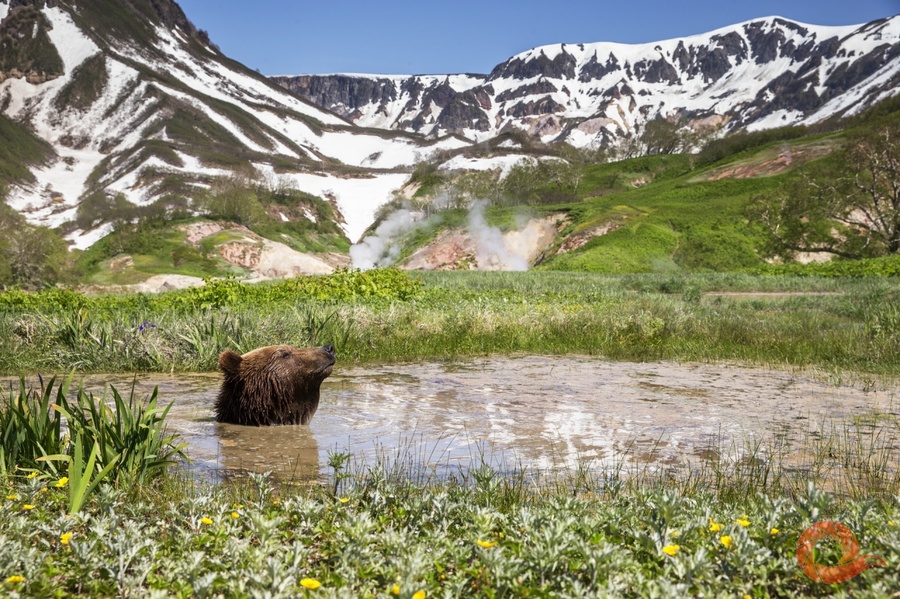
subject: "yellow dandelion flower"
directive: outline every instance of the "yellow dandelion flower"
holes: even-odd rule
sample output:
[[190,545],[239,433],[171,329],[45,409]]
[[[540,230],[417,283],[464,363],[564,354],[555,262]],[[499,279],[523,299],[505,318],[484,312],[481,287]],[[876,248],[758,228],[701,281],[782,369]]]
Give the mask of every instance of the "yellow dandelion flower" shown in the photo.
[[318,580],[311,578],[304,578],[300,581],[300,585],[307,589],[312,590],[319,588],[321,584]]
[[69,480],[68,477],[62,477],[56,482],[54,486],[58,488],[60,488],[65,487]]
[[48,492],[48,488],[45,486],[40,489],[41,494],[42,493],[46,493]]
[[38,476],[37,472],[32,471],[27,477],[28,479],[32,479]]
[[887,522],[889,526],[895,526],[895,522],[892,520],[890,520]]
[[477,543],[480,547],[485,548],[489,548],[493,547],[497,545],[497,541],[490,541],[478,540]]
[[770,535],[774,536],[776,535],[780,532],[778,528],[773,527],[770,531]]
[[709,518],[709,524],[710,522],[709,531],[712,532],[717,532],[721,530],[721,524],[720,524],[716,522],[711,518]]
[[750,521],[745,517],[738,519],[734,522],[743,527],[747,527],[750,525]]
[[239,503],[235,503],[234,505],[233,503],[233,508],[237,509],[241,509],[245,506],[244,505]]
[[670,536],[674,537],[678,537],[680,533],[679,532],[678,530],[673,530],[675,531],[671,531]]
[[396,583],[391,589],[391,593],[396,596],[400,594],[400,586]]
[[15,494],[9,494],[11,495],[7,495],[6,498],[7,500],[14,501],[19,499],[19,495]]
[[663,552],[670,556],[676,555],[680,549],[680,546],[676,544],[671,544],[673,545],[668,545],[662,548]]
[[35,508],[36,506],[32,504],[24,504],[22,507],[23,510],[31,510]]
[[413,594],[413,599],[425,599],[426,595],[426,593],[424,590],[420,590]]
[[231,518],[234,519],[238,519],[239,517],[239,513],[235,511],[231,512]]
[[209,525],[213,524],[213,520],[207,517],[202,517],[204,518],[201,518],[200,522],[205,525]]
[[726,548],[730,548],[733,544],[732,537],[727,535],[723,535],[720,539],[721,544]]
[[340,503],[345,504],[349,502],[351,500],[347,497],[342,497],[339,499]]
[[15,584],[19,583],[24,582],[25,578],[23,576],[19,575],[13,575],[6,578],[5,582],[9,584]]
[[60,542],[65,545],[68,545],[74,533],[70,532],[66,532],[60,536]]

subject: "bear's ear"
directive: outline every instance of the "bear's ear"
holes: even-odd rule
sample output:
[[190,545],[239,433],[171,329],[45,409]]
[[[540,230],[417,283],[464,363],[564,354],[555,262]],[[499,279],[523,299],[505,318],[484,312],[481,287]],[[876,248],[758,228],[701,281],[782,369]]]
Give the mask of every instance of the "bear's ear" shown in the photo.
[[229,374],[237,374],[242,360],[242,356],[231,350],[225,350],[220,355],[218,359],[218,368],[223,372]]

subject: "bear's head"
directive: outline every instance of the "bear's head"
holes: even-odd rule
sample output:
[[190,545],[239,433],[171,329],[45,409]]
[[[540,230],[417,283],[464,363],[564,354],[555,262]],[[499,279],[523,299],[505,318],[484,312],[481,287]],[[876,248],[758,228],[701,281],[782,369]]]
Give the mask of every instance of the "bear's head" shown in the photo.
[[335,349],[331,344],[302,350],[285,344],[260,348],[242,355],[228,349],[219,355],[218,366],[223,373],[223,382],[215,405],[216,421],[243,425],[308,424],[318,407],[321,382],[331,374],[336,360]]

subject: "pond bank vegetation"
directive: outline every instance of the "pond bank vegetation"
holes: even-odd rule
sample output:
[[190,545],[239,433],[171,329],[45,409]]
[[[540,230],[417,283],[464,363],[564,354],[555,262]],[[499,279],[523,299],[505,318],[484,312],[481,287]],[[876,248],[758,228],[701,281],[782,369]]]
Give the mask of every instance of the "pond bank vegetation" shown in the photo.
[[684,275],[676,274],[610,276],[551,272],[503,273],[464,272],[412,274],[390,269],[373,271],[344,271],[325,277],[308,277],[251,285],[228,279],[209,281],[205,286],[155,295],[143,294],[89,296],[58,288],[38,293],[0,292],[0,372],[9,374],[86,372],[213,371],[218,353],[228,348],[241,352],[278,342],[302,346],[331,343],[337,347],[339,364],[415,360],[518,353],[594,355],[611,360],[739,361],[779,367],[817,367],[827,371],[900,375],[900,286],[894,277],[839,278],[737,274]]
[[[450,597],[889,596],[900,592],[892,567],[900,562],[899,445],[882,415],[809,439],[799,462],[762,442],[739,448],[712,448],[703,468],[641,469],[588,463],[565,472],[499,471],[488,464],[441,479],[419,476],[402,467],[403,458],[362,467],[346,454],[330,455],[331,473],[317,484],[296,485],[257,473],[217,483],[196,479],[183,467],[179,440],[165,431],[167,397],[134,398],[111,391],[104,400],[49,379],[41,389],[13,385],[0,399],[0,594],[11,596],[292,597]],[[213,370],[219,351],[280,343],[337,345],[340,364],[438,359],[508,353],[587,354],[606,360],[738,361],[778,367],[814,368],[830,378],[893,386],[900,371],[900,295],[896,278],[776,277],[750,274],[605,276],[557,272],[410,274],[384,269],[248,286],[232,280],[211,281],[205,287],[157,295],[87,296],[64,290],[0,293],[0,371],[10,374]],[[829,585],[806,578],[796,562],[797,539],[805,529],[821,519],[841,522],[854,532],[862,553],[880,555],[891,567],[872,567],[849,581]],[[837,564],[843,554],[837,542],[817,546],[819,564]]]
[[[732,448],[710,448],[713,457],[704,468],[691,470],[605,468],[586,463],[568,471],[547,473],[524,469],[501,472],[487,464],[438,479],[409,470],[407,456],[393,454],[365,467],[344,452],[329,454],[330,473],[318,483],[279,481],[262,472],[214,483],[192,477],[184,468],[141,469],[141,461],[116,456],[147,455],[147,447],[174,457],[178,444],[158,426],[137,442],[105,452],[95,447],[113,439],[115,417],[92,396],[81,396],[64,411],[74,416],[60,450],[69,455],[80,442],[96,460],[95,465],[39,459],[51,446],[39,448],[38,435],[24,437],[15,460],[5,451],[5,473],[0,476],[0,587],[5,596],[297,597],[302,596],[347,597],[508,597],[829,596],[884,597],[899,592],[900,584],[889,568],[875,567],[848,581],[829,585],[811,580],[799,568],[796,555],[798,535],[815,522],[832,519],[851,529],[864,553],[877,555],[894,565],[900,557],[900,513],[896,439],[836,432],[810,441],[806,461],[791,465],[759,443],[730,458]],[[11,389],[3,408],[4,439],[9,438],[10,423],[28,420],[35,430],[47,415],[47,397],[64,402],[65,390],[50,383],[45,389]],[[843,552],[838,543],[822,542],[816,547],[818,564],[837,564]],[[161,423],[165,413],[149,408],[134,421]],[[135,413],[123,399],[127,422]],[[44,428],[53,429],[55,408]],[[121,465],[119,478],[108,465]]]

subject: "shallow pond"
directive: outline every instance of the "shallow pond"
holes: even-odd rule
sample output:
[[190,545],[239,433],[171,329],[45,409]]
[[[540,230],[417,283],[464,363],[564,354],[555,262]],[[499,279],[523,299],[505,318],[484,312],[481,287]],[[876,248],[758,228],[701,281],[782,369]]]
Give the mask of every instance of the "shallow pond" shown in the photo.
[[550,470],[586,464],[593,468],[670,467],[695,464],[721,454],[739,454],[750,444],[797,459],[810,440],[852,427],[854,434],[878,434],[878,443],[897,441],[900,388],[867,391],[849,386],[828,385],[792,373],[717,364],[639,363],[609,362],[595,358],[526,356],[340,368],[323,385],[320,406],[310,426],[245,427],[215,423],[211,411],[221,377],[215,373],[168,375],[156,374],[85,376],[84,386],[97,394],[110,382],[124,395],[135,380],[139,397],[158,386],[161,405],[174,401],[168,425],[183,436],[195,470],[210,477],[250,470],[272,470],[287,478],[313,478],[328,472],[329,452],[351,452],[356,469],[380,462],[412,473],[445,475],[486,462],[499,469],[525,467]]

